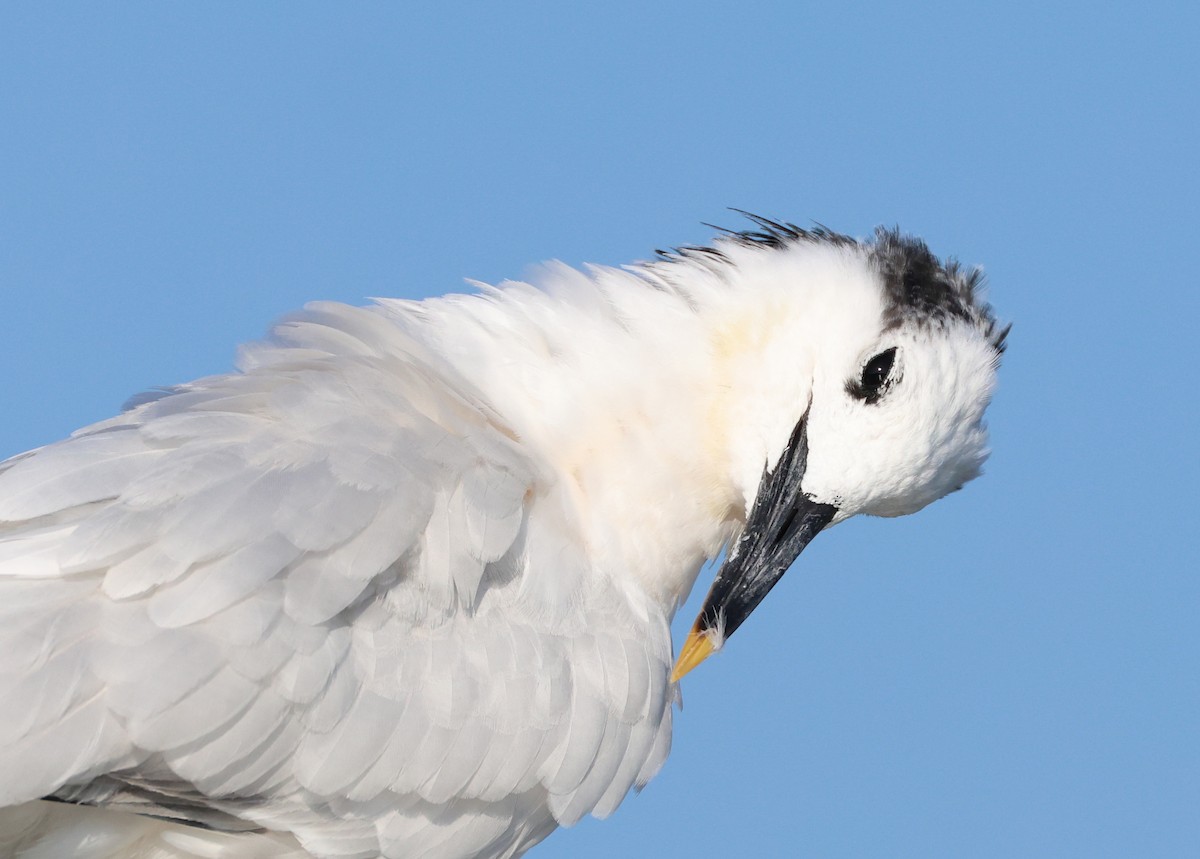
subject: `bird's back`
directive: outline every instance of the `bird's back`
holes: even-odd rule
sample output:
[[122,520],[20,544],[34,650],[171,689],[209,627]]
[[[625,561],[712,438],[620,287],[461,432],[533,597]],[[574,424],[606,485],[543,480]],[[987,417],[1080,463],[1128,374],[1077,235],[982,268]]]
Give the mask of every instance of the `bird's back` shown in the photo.
[[139,821],[113,829],[184,845],[209,840],[284,849],[259,835],[221,831],[240,826],[295,832],[304,848],[322,856],[515,856],[560,824],[608,812],[661,765],[670,742],[669,631],[661,609],[587,566],[566,493],[475,388],[384,313],[326,304],[281,324],[272,343],[247,352],[242,374],[214,377],[149,398],[119,417],[0,465],[0,773],[0,799],[30,858],[88,828],[65,818],[91,810],[28,802],[46,796],[205,824],[210,830]]

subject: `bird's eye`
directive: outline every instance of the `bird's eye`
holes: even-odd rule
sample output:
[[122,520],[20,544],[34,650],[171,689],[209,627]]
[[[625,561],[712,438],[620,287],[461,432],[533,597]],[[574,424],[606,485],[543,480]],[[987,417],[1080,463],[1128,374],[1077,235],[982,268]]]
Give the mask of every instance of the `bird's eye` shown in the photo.
[[861,383],[864,390],[869,393],[878,392],[889,378],[894,362],[896,349],[893,347],[875,356],[868,362],[863,371]]
[[892,347],[872,357],[863,368],[860,380],[848,384],[847,389],[851,395],[870,404],[877,402],[882,396],[891,377],[897,349]]

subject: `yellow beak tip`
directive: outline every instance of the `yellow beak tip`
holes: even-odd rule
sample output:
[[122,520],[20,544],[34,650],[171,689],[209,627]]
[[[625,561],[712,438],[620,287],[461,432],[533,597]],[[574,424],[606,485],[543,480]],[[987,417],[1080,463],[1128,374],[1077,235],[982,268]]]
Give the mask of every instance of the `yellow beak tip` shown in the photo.
[[676,683],[684,676],[715,652],[711,634],[693,629],[686,640],[680,652],[672,672],[670,679],[672,683]]

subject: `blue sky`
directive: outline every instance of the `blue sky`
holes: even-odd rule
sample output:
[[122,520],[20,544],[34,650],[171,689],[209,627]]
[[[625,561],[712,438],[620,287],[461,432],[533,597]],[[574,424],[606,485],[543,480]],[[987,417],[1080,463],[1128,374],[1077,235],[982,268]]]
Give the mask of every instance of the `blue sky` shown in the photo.
[[[310,300],[429,295],[462,288],[462,277],[499,281],[544,258],[619,264],[711,235],[701,222],[737,225],[730,206],[861,235],[896,222],[943,252],[986,267],[998,313],[1015,323],[991,419],[994,454],[983,479],[911,519],[850,522],[819,538],[724,652],[687,678],[672,757],[661,776],[610,819],[556,834],[534,856],[1110,857],[1200,855],[1200,592],[1192,508],[1197,484],[1198,138],[1197,6],[1186,4],[745,3],[128,4],[6,4],[0,28],[0,456],[17,453],[113,413],[130,393],[229,369],[235,344],[261,335],[273,318]],[[695,598],[677,622],[680,638],[694,615]]]

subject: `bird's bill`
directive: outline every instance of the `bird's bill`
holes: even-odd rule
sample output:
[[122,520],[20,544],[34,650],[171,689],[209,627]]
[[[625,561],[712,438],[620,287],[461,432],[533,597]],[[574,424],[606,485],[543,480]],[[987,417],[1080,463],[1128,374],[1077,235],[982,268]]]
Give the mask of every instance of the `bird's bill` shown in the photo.
[[701,611],[680,652],[671,676],[672,682],[676,682],[715,652],[750,615],[808,544],[835,516],[838,508],[806,498],[800,488],[807,462],[808,448],[805,421],[801,419],[773,472],[764,473],[755,501],[741,535],[719,570]]

